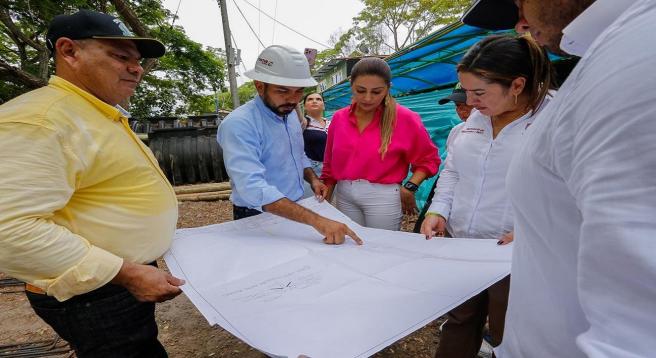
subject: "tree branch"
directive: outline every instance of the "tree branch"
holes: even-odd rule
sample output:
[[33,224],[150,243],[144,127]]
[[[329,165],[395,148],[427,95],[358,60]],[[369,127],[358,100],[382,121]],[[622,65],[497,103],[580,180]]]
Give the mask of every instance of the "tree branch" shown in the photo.
[[[23,83],[32,88],[37,88],[43,85],[45,85],[48,74],[49,51],[44,45],[34,39],[29,37],[18,28],[11,18],[6,8],[0,8],[0,21],[6,26],[9,35],[16,45],[19,51],[19,55],[21,59],[21,68],[25,68],[28,60],[25,45],[29,45],[37,51],[39,59],[39,66],[38,75],[39,81],[34,82],[34,77],[21,69],[22,74],[13,77],[19,78],[20,83]],[[8,64],[4,64],[3,68],[7,69]]]
[[413,34],[414,29],[417,24],[417,22],[414,22],[410,28],[409,27],[408,32],[401,46],[401,48],[404,48],[409,40]]
[[120,16],[128,23],[130,27],[136,34],[140,36],[145,37],[149,36],[149,32],[139,19],[135,12],[132,10],[127,2],[123,0],[110,0],[115,7]]
[[24,34],[14,23],[11,18],[9,14],[5,8],[0,8],[0,21],[4,24],[14,37],[27,44],[32,47],[38,51],[47,51],[46,47],[42,44],[35,41],[29,37]]
[[25,86],[29,88],[34,89],[47,85],[47,81],[45,79],[39,78],[27,72],[12,66],[0,60],[0,75],[8,81],[16,84]]

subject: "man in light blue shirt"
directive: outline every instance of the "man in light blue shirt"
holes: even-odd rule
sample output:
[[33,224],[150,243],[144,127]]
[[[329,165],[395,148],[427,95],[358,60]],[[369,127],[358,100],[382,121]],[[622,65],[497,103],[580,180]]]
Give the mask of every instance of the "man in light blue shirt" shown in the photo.
[[311,76],[307,60],[301,52],[289,47],[275,45],[267,48],[259,55],[254,68],[244,74],[253,80],[258,93],[256,97],[229,114],[218,129],[217,140],[223,150],[224,163],[231,179],[234,220],[259,214],[264,211],[312,226],[323,235],[327,244],[343,244],[347,235],[358,243],[363,243],[353,231],[344,224],[323,217],[295,203],[304,193],[303,180],[308,181],[319,201],[327,194],[327,188],[315,175],[305,154],[301,125],[295,109],[301,98],[305,87],[316,85],[316,81]]

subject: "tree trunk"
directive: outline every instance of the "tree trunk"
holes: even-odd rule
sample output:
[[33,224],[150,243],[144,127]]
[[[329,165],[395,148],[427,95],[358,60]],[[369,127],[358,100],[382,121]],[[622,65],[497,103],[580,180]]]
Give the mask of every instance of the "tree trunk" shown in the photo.
[[0,73],[11,82],[23,85],[32,89],[47,85],[49,52],[44,45],[24,34],[21,30],[13,21],[6,8],[0,8],[0,21],[9,30],[7,34],[18,47],[21,60],[21,67],[25,67],[28,61],[25,46],[30,46],[39,52],[39,70],[38,77],[29,73],[20,68],[15,67],[7,63],[0,61]]
[[0,62],[0,75],[13,83],[20,84],[25,86],[31,89],[35,89],[47,85],[47,80],[34,76],[27,72],[20,69],[14,67],[4,62]]

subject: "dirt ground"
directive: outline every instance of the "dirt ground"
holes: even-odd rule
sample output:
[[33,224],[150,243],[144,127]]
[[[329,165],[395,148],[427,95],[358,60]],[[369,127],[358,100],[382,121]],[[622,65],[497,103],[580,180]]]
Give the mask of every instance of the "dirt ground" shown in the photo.
[[[191,303],[183,294],[173,300],[157,305],[157,319],[159,327],[159,337],[172,358],[201,357],[232,357],[259,358],[267,357],[219,327],[211,327]],[[33,313],[23,292],[6,292],[15,290],[22,291],[21,287],[9,287],[0,290],[0,346],[46,340],[52,340],[55,336],[54,332]],[[439,338],[438,326],[443,319],[439,319],[378,353],[373,357],[433,357]],[[231,220],[232,216],[231,204],[227,201],[217,201],[213,202],[180,202],[178,228],[194,227],[223,222]],[[402,229],[410,231],[414,224],[414,218],[405,218]],[[58,357],[67,357],[71,354],[65,354]],[[159,264],[164,267],[163,260]],[[0,279],[4,277],[0,273]],[[2,352],[0,347],[0,357]]]

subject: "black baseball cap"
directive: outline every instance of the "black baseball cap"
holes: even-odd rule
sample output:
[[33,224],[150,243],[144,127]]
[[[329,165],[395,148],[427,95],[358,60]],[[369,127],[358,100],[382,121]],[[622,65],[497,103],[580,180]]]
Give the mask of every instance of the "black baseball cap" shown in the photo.
[[501,30],[514,28],[519,19],[519,10],[513,0],[476,0],[468,10],[462,16],[461,21],[468,25],[493,30]]
[[89,10],[81,10],[73,14],[67,15],[58,15],[54,17],[50,24],[46,38],[46,44],[51,53],[54,53],[54,47],[57,40],[61,37],[66,37],[74,40],[91,38],[96,39],[109,39],[130,40],[134,42],[142,57],[147,58],[157,58],[163,56],[166,50],[164,45],[159,41],[152,38],[135,36],[120,19],[107,14]]
[[461,87],[460,83],[458,83],[454,88],[451,94],[448,96],[439,100],[438,102],[440,105],[444,105],[450,101],[452,101],[456,103],[466,103],[467,97],[466,98],[466,93]]

